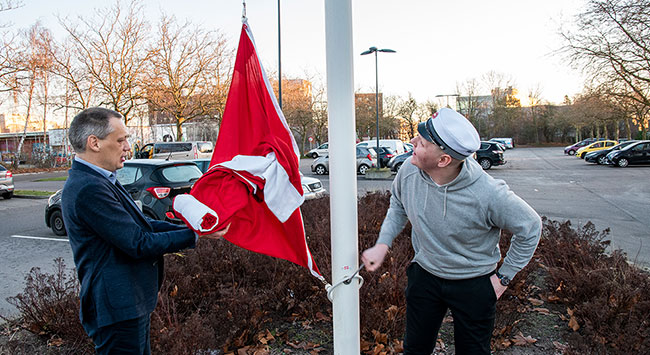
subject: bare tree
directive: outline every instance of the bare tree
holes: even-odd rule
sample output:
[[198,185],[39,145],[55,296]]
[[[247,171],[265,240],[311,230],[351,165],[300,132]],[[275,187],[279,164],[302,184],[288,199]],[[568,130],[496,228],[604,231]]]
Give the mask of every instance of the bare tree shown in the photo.
[[60,23],[69,35],[73,47],[72,54],[80,56],[76,59],[80,63],[85,75],[91,77],[98,94],[98,104],[107,105],[124,116],[125,124],[129,122],[130,114],[136,106],[143,103],[142,86],[143,73],[148,62],[150,54],[146,47],[147,33],[149,27],[144,18],[143,9],[139,0],[132,0],[126,8],[118,1],[110,7],[98,10],[96,15],[90,18],[79,17],[77,22],[60,19]]
[[[619,95],[625,95],[631,100],[636,101],[645,106],[650,106],[650,28],[648,24],[650,20],[650,0],[590,0],[585,10],[576,17],[577,30],[569,31],[562,31],[562,35],[566,42],[565,52],[576,67],[582,68],[585,73],[591,77],[594,86],[605,85],[610,88],[618,88]],[[646,135],[646,127],[642,124],[642,133]]]
[[[23,6],[23,2],[21,1],[9,0],[0,0],[0,13],[16,9]],[[1,23],[0,21],[0,28],[10,27],[8,23]]]
[[408,137],[407,141],[415,137],[416,133],[416,127],[419,122],[418,111],[419,106],[417,102],[409,91],[407,100],[402,100],[399,106],[398,111],[399,116],[404,122],[408,133]]
[[17,75],[21,70],[18,65],[16,55],[18,51],[15,44],[17,41],[16,36],[8,33],[0,39],[0,92],[14,91],[17,87],[18,82],[17,79]]
[[325,86],[321,80],[312,82],[312,101],[313,123],[313,131],[314,141],[318,144],[326,142],[328,139],[328,109],[326,91]]
[[66,85],[64,101],[63,99],[58,106],[68,109],[72,109],[80,111],[91,106],[97,91],[94,76],[87,75],[87,71],[83,64],[85,56],[85,54],[75,43],[73,39],[70,37],[59,45],[54,45],[50,47],[51,52],[50,55],[53,61],[52,72],[65,81]]
[[536,144],[540,144],[539,135],[539,126],[538,122],[542,114],[542,90],[539,84],[534,88],[529,90],[528,94],[529,104],[530,105],[529,110],[533,124],[534,133],[534,139]]
[[457,100],[457,108],[477,129],[477,130],[481,136],[482,126],[486,125],[482,123],[487,114],[482,106],[479,98],[480,84],[476,78],[472,78],[462,83],[456,83],[456,92],[459,96]]
[[187,22],[179,24],[175,18],[163,15],[158,30],[155,41],[150,48],[150,66],[145,75],[146,99],[154,109],[173,116],[177,129],[177,140],[181,140],[183,135],[182,124],[196,118],[202,117],[221,118],[225,104],[227,86],[230,69],[231,52],[227,49],[225,37],[218,33],[204,30]]
[[[15,93],[19,92],[23,93],[26,106],[26,114],[23,132],[16,152],[18,157],[21,156],[24,141],[31,116],[35,91],[36,86],[40,83],[47,87],[46,81],[47,71],[52,61],[48,57],[48,48],[51,37],[48,30],[43,28],[38,22],[27,31],[22,34],[23,39],[20,47],[20,51],[16,54],[16,65],[20,74],[17,78],[18,86]],[[17,168],[20,159],[17,159],[14,164]],[[44,126],[46,124],[44,119]]]

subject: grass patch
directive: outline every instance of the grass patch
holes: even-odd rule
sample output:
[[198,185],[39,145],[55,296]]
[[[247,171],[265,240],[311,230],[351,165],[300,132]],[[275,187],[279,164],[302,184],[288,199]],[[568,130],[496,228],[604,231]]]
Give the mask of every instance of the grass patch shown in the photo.
[[49,196],[53,194],[54,194],[54,192],[48,191],[26,190],[14,190],[14,195],[18,195],[37,196]]
[[56,181],[65,181],[67,180],[67,176],[62,176],[60,177],[55,177],[39,179],[35,180],[37,182]]

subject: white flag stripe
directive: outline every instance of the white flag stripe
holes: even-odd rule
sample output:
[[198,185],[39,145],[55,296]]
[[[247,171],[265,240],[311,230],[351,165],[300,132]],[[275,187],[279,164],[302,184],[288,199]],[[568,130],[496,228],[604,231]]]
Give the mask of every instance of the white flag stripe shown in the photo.
[[58,241],[62,241],[69,242],[69,240],[68,239],[58,238],[37,237],[32,236],[14,235],[9,236],[12,238],[30,239],[37,240],[43,240]]

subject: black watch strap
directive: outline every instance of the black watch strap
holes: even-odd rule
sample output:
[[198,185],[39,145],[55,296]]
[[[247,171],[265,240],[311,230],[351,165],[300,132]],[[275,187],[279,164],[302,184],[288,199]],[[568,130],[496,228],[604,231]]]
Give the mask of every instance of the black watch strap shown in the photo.
[[502,286],[508,286],[511,280],[506,276],[501,274],[500,274],[497,270],[496,275],[499,279]]

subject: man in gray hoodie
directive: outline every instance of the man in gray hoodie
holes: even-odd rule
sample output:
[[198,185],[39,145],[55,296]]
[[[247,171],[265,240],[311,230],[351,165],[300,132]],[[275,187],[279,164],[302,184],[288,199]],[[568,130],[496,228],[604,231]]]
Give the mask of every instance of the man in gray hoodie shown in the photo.
[[[406,291],[406,331],[404,343],[404,354],[431,354],[443,319],[448,309],[453,313],[456,354],[490,354],[490,340],[494,325],[497,299],[502,295],[510,281],[532,258],[541,234],[541,219],[529,205],[511,191],[504,181],[494,179],[482,170],[476,161],[468,157],[480,147],[480,138],[472,124],[462,115],[449,108],[443,108],[430,119],[418,125],[419,135],[412,140],[414,151],[412,157],[404,163],[393,183],[389,210],[382,225],[376,245],[363,252],[362,259],[368,271],[377,270],[381,265],[393,240],[410,220],[412,227],[411,239],[416,257],[407,269],[408,283]],[[499,269],[497,265],[501,259],[499,241],[501,229],[508,229],[513,235],[510,247]]]

